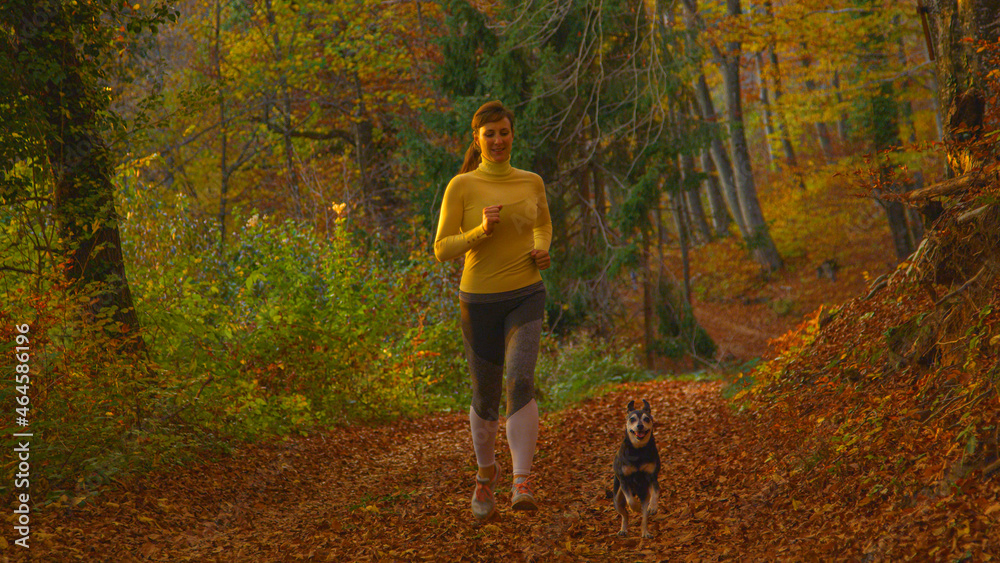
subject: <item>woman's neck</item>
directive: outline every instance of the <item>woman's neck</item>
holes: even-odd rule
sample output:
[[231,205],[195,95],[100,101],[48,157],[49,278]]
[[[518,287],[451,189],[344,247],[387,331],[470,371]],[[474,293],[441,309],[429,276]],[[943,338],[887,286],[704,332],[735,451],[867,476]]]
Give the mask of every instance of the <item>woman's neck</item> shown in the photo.
[[495,162],[483,158],[478,166],[478,170],[486,174],[500,176],[509,174],[512,169],[509,159],[503,162]]

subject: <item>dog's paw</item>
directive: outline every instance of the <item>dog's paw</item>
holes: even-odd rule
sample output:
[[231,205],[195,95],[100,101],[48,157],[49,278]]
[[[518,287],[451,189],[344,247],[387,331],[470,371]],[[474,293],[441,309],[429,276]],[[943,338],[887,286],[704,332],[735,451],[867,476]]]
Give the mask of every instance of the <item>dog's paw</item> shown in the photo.
[[627,537],[628,534],[626,530],[621,530],[616,534],[620,537]]
[[649,532],[646,532],[642,534],[642,537],[645,539],[653,539],[653,534]]

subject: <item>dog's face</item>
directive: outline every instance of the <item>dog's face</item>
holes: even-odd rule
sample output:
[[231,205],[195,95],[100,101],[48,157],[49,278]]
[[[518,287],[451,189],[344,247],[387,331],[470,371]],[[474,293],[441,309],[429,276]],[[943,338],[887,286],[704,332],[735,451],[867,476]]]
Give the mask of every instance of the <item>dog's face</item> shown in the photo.
[[626,429],[626,434],[633,447],[638,448],[645,447],[651,438],[654,424],[649,403],[643,398],[643,407],[640,409],[635,409],[634,401],[630,401],[627,407]]

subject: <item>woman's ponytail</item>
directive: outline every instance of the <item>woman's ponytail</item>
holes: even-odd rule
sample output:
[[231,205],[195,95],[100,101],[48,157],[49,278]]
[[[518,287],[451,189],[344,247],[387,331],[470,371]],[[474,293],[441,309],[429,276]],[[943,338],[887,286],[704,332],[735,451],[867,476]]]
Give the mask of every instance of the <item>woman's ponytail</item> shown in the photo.
[[463,163],[459,173],[460,174],[466,173],[476,169],[479,165],[481,161],[481,156],[478,144],[475,138],[473,140],[465,154]]

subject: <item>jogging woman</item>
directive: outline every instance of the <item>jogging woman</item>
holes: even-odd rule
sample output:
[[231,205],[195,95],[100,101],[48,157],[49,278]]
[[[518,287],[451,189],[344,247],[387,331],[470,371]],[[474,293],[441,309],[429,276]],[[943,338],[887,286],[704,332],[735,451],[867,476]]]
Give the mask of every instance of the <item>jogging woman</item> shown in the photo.
[[535,510],[538,506],[530,475],[539,427],[538,407],[534,397],[534,372],[538,354],[546,294],[540,273],[550,266],[549,248],[552,230],[543,180],[536,174],[514,168],[509,164],[514,136],[514,114],[495,100],[481,106],[472,119],[472,139],[459,174],[452,179],[445,190],[434,248],[437,260],[444,261],[466,256],[459,291],[464,346],[472,383],[472,402],[469,413],[472,438],[478,469],[471,505],[474,516],[484,521],[496,513],[495,492],[502,473],[493,453],[499,424],[499,409],[502,386],[506,379],[506,432],[511,454],[513,478],[511,507],[516,510]]

